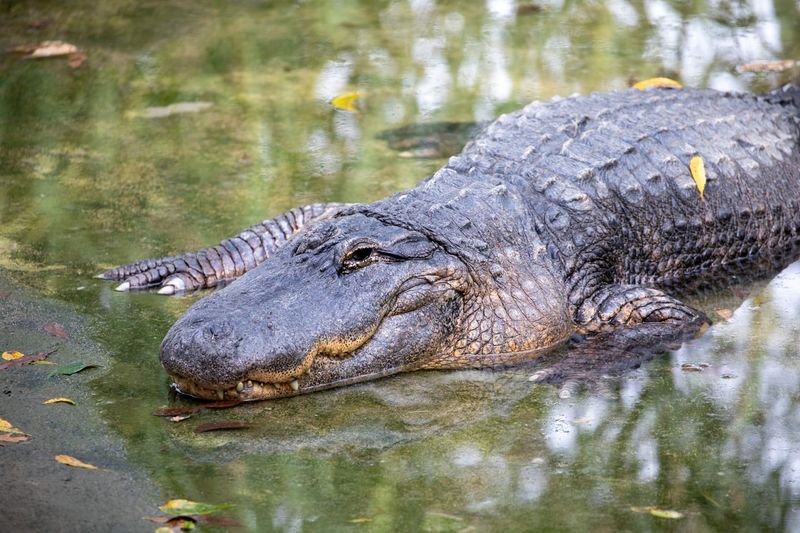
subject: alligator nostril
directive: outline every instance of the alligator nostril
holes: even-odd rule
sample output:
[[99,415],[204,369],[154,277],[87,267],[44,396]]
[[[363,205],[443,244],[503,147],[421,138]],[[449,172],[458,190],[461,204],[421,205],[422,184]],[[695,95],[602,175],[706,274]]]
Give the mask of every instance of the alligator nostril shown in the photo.
[[220,323],[213,323],[206,327],[206,333],[210,336],[212,340],[216,339],[230,336],[232,329],[230,323],[226,322],[222,322]]

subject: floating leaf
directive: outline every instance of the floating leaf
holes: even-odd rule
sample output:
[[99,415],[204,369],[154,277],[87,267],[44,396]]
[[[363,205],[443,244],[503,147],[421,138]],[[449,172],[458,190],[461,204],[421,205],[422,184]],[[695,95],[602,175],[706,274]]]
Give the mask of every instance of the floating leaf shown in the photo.
[[9,368],[23,366],[29,364],[35,364],[50,363],[45,361],[44,361],[52,352],[46,353],[41,353],[26,355],[20,358],[11,360],[0,364],[0,369],[4,369]]
[[42,403],[45,404],[66,403],[66,404],[75,405],[75,402],[71,399],[64,397],[58,397],[56,398],[52,398],[45,401]]
[[232,504],[210,504],[182,499],[173,499],[168,501],[159,507],[161,511],[172,516],[193,515],[202,515],[215,513],[236,507]]
[[29,437],[25,435],[14,435],[6,433],[0,433],[0,446],[4,446],[6,442],[7,443],[17,443],[27,441]]
[[49,377],[56,375],[71,375],[82,371],[89,368],[94,368],[98,366],[93,364],[87,364],[77,361],[76,361],[58,367],[51,372],[48,376]]
[[195,428],[195,433],[202,433],[211,431],[228,430],[234,430],[247,429],[251,427],[250,424],[238,421],[220,421],[218,422],[212,422],[199,425]]
[[730,309],[724,308],[717,308],[719,309],[715,309],[716,314],[722,318],[727,321],[730,321],[733,315],[733,313]]
[[197,102],[185,102],[175,103],[165,106],[148,107],[139,113],[133,115],[145,118],[162,118],[177,114],[196,113],[209,108],[214,104],[211,102],[199,101]]
[[42,328],[45,332],[51,335],[66,339],[70,338],[69,337],[65,330],[63,325],[55,322],[45,324]]
[[6,298],[10,296],[12,294],[11,291],[0,291],[0,298]]
[[368,523],[372,521],[372,519],[367,517],[360,517],[349,520],[349,522],[355,524]]
[[35,49],[31,52],[29,57],[34,58],[42,58],[63,56],[72,54],[78,52],[78,48],[74,45],[61,41],[44,41],[35,47]]
[[0,432],[30,436],[30,435],[15,427],[8,421],[4,419],[0,418]]
[[8,361],[16,360],[21,358],[24,357],[24,354],[20,352],[16,351],[7,351],[2,353],[2,359]]
[[683,518],[684,514],[677,511],[671,510],[654,509],[650,509],[649,512],[652,516],[668,519],[678,519]]
[[57,365],[54,362],[45,360],[36,360],[38,361],[33,361],[29,364],[40,365]]
[[364,93],[357,91],[346,92],[336,96],[330,100],[330,104],[337,109],[353,113],[357,113],[356,103],[360,98],[364,96]]
[[83,462],[73,457],[66,455],[56,455],[55,458],[56,461],[62,464],[74,467],[83,468],[93,470],[97,470],[96,466]]
[[698,154],[692,157],[689,165],[692,178],[695,182],[700,195],[701,200],[704,201],[704,190],[706,183],[706,174],[704,166],[704,160]]
[[682,84],[674,80],[663,77],[657,77],[640,81],[632,86],[635,89],[643,90],[651,88],[681,88]]
[[762,61],[743,64],[736,67],[739,72],[760,72],[764,71],[775,72],[781,72],[796,67],[800,67],[800,61],[788,60],[781,60],[777,61]]
[[545,7],[539,4],[530,2],[518,5],[516,13],[518,17],[519,16],[531,15],[545,11]]

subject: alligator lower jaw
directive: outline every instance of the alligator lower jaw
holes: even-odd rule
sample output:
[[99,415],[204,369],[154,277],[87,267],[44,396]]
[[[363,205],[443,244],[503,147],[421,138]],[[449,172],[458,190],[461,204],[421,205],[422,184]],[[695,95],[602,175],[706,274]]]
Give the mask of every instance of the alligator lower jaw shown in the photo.
[[251,401],[275,398],[296,395],[301,393],[299,380],[295,379],[287,382],[266,383],[250,380],[239,382],[235,386],[227,388],[210,388],[204,387],[188,379],[172,376],[175,389],[182,394],[202,399],[217,400],[228,400]]

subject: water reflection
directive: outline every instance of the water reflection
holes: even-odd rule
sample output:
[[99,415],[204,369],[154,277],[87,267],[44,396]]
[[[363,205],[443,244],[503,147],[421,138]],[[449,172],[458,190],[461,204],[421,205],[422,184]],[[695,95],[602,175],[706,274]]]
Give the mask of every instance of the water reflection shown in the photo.
[[[620,399],[612,402],[590,392],[562,402],[546,387],[530,387],[526,371],[419,373],[352,388],[198,417],[236,417],[255,425],[249,432],[195,436],[192,425],[168,424],[149,413],[169,401],[166,379],[154,358],[163,332],[193,300],[117,294],[99,283],[77,291],[100,266],[207,245],[273,213],[313,201],[370,201],[412,186],[439,166],[439,161],[401,158],[377,136],[388,128],[424,122],[485,120],[539,98],[628,87],[630,80],[668,74],[690,85],[761,90],[778,85],[796,73],[738,73],[737,63],[797,56],[800,42],[797,2],[621,0],[601,2],[546,1],[540,10],[509,0],[475,2],[395,1],[383,2],[153,3],[120,2],[0,3],[0,47],[54,38],[69,40],[88,51],[88,64],[75,72],[59,61],[35,62],[0,55],[0,266],[40,292],[73,303],[94,320],[97,339],[115,355],[114,369],[94,385],[107,424],[126,439],[131,460],[144,466],[163,488],[164,496],[238,503],[237,515],[250,530],[325,530],[363,527],[373,530],[580,530],[659,529],[670,526],[630,507],[656,505],[683,512],[682,530],[800,529],[800,364],[797,359],[800,271],[796,265],[762,291],[755,286],[745,303],[724,292],[702,302],[710,315],[716,306],[736,309],[731,322],[720,321],[707,336],[617,382]],[[203,112],[155,119],[140,116],[145,108],[199,100],[215,103]],[[346,91],[364,92],[357,115],[332,110],[327,101]],[[30,21],[51,18],[49,30],[30,30]],[[709,364],[701,373],[680,370],[682,363]]]

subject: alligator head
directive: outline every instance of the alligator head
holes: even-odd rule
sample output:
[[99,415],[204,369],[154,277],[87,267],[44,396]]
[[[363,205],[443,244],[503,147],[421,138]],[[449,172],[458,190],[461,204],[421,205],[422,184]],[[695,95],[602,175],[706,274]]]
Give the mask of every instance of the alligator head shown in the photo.
[[[477,281],[463,260],[421,233],[384,222],[363,214],[353,214],[312,224],[256,269],[192,306],[168,333],[161,346],[161,361],[181,392],[202,398],[254,400],[293,395],[357,382],[409,370],[470,366],[469,357],[506,349],[492,344],[491,337],[505,337],[486,325],[488,318],[476,296]],[[483,289],[482,297],[497,299],[496,291]],[[511,349],[531,348],[519,343]]]

